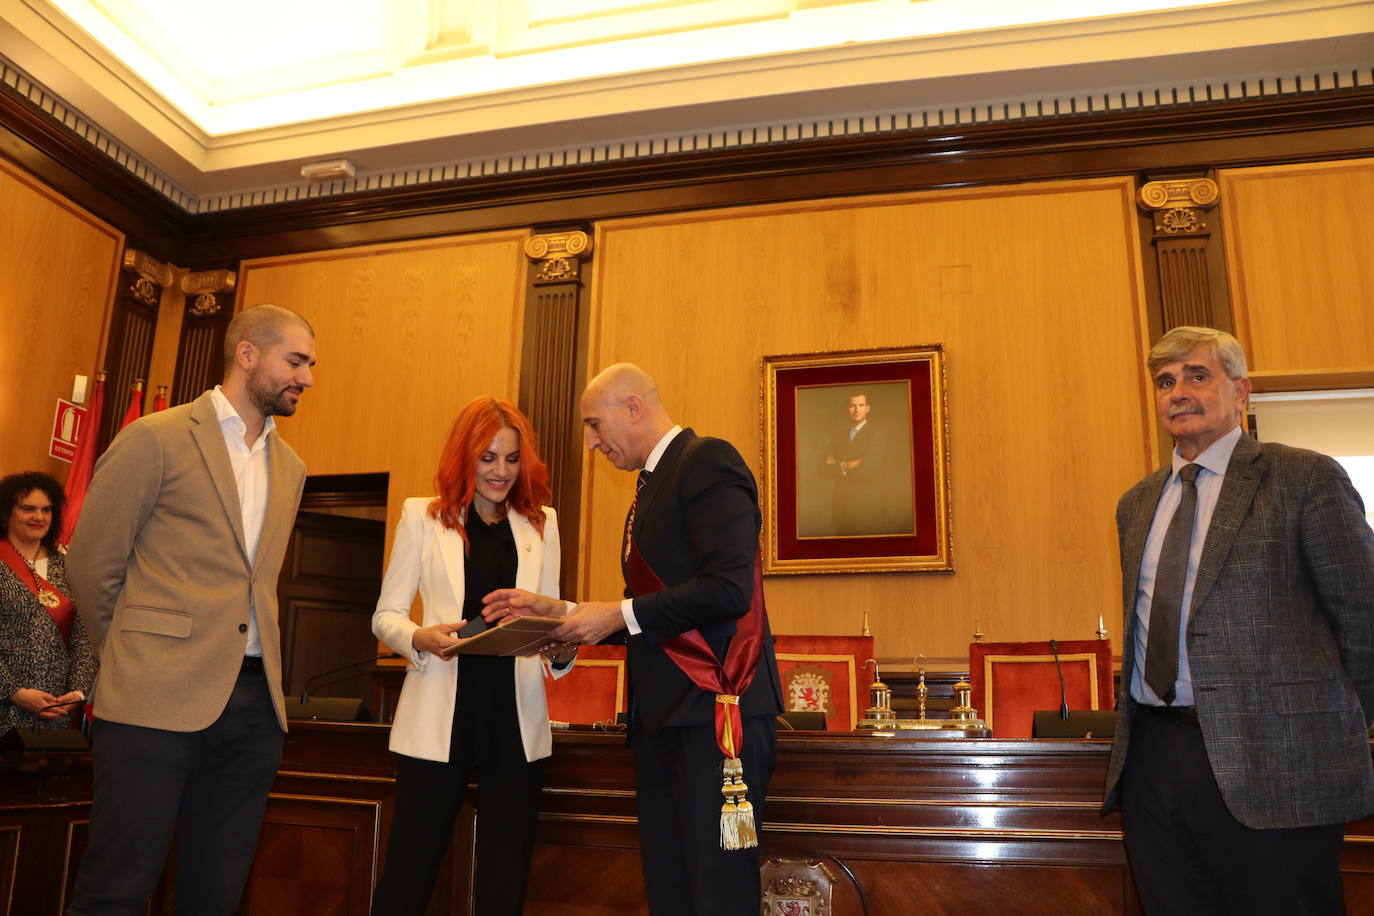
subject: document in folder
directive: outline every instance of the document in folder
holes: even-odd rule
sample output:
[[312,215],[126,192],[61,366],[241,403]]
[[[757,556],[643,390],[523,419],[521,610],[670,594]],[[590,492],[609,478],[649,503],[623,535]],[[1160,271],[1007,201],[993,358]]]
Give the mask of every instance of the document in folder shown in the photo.
[[559,618],[522,616],[505,618],[499,625],[489,628],[444,650],[442,656],[467,655],[517,656],[537,654],[541,646],[548,642],[547,634],[565,622]]

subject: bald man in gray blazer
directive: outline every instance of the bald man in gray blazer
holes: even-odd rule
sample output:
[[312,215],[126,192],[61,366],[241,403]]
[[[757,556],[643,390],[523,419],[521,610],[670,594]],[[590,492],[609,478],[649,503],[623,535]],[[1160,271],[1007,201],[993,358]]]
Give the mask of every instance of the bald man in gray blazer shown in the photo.
[[1125,635],[1118,721],[1107,781],[1106,808],[1121,806],[1131,868],[1147,914],[1343,913],[1339,860],[1344,824],[1374,811],[1374,777],[1367,731],[1374,713],[1374,537],[1360,499],[1339,463],[1315,452],[1252,440],[1241,427],[1250,390],[1243,349],[1231,335],[1213,329],[1182,327],[1169,331],[1152,350],[1148,361],[1160,423],[1177,442],[1171,466],[1152,473],[1125,494],[1117,511],[1124,589]]
[[68,913],[83,916],[142,913],[164,868],[173,834],[178,837],[176,913],[228,914],[236,911],[253,857],[270,786],[280,762],[285,728],[276,592],[277,580],[304,484],[305,465],[276,432],[272,416],[293,414],[299,396],[313,383],[314,335],[304,318],[274,305],[244,309],[227,328],[225,382],[193,402],[145,417],[122,431],[99,462],[69,553],[70,576],[84,625],[101,654],[94,694],[93,748],[95,789],[89,843]]

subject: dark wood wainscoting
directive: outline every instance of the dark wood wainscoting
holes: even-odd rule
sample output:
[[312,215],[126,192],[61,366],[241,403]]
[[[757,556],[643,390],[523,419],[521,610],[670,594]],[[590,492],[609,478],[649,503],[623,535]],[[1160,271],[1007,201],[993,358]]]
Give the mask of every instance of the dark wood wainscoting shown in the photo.
[[[1097,813],[1110,742],[886,739],[845,734],[794,733],[781,735],[777,770],[770,788],[762,850],[768,858],[821,861],[833,876],[834,916],[898,916],[911,913],[1010,914],[1138,914],[1117,816]],[[386,725],[299,721],[288,737],[285,759],[273,792],[242,913],[365,916],[383,858],[393,795],[392,758],[386,749]],[[631,760],[622,736],[601,732],[558,732],[546,786],[526,914],[595,916],[646,913],[638,859]],[[90,759],[78,754],[6,757],[0,772],[0,914],[58,913],[71,884],[89,816]],[[429,913],[469,914],[475,810],[465,805],[455,826],[453,847]],[[1349,826],[1342,862],[1350,914],[1374,914],[1374,818]],[[170,913],[170,884],[166,881],[150,912]]]

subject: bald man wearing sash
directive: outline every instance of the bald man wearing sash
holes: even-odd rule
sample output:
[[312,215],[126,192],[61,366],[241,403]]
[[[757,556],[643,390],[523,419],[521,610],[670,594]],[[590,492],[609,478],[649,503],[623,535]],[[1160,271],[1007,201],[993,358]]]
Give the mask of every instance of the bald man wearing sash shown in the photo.
[[[627,588],[624,601],[580,603],[551,638],[577,643],[624,642],[627,646],[631,695],[631,740],[636,768],[641,857],[650,911],[657,916],[756,916],[760,900],[757,837],[776,748],[776,717],[782,710],[780,683],[763,597],[757,541],[761,520],[754,476],[732,444],[677,427],[662,404],[654,381],[639,368],[622,362],[599,373],[583,394],[581,411],[588,448],[602,452],[618,469],[641,470],[636,497],[627,517],[620,555]],[[558,613],[563,604],[507,590],[489,595],[487,615],[493,620],[510,613]]]

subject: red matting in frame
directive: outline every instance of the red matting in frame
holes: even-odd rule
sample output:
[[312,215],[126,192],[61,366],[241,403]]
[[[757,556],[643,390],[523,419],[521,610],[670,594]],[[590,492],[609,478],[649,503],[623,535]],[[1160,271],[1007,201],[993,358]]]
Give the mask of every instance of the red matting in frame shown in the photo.
[[[939,345],[909,349],[809,355],[794,358],[802,365],[787,366],[788,357],[770,357],[764,362],[777,361],[765,375],[765,383],[774,389],[764,393],[772,408],[773,450],[766,472],[773,474],[771,490],[774,529],[771,535],[772,557],[769,572],[844,572],[871,569],[949,569],[944,426],[944,387],[942,349]],[[822,386],[853,386],[904,381],[909,383],[914,535],[800,537],[798,519],[797,443],[798,389]]]

